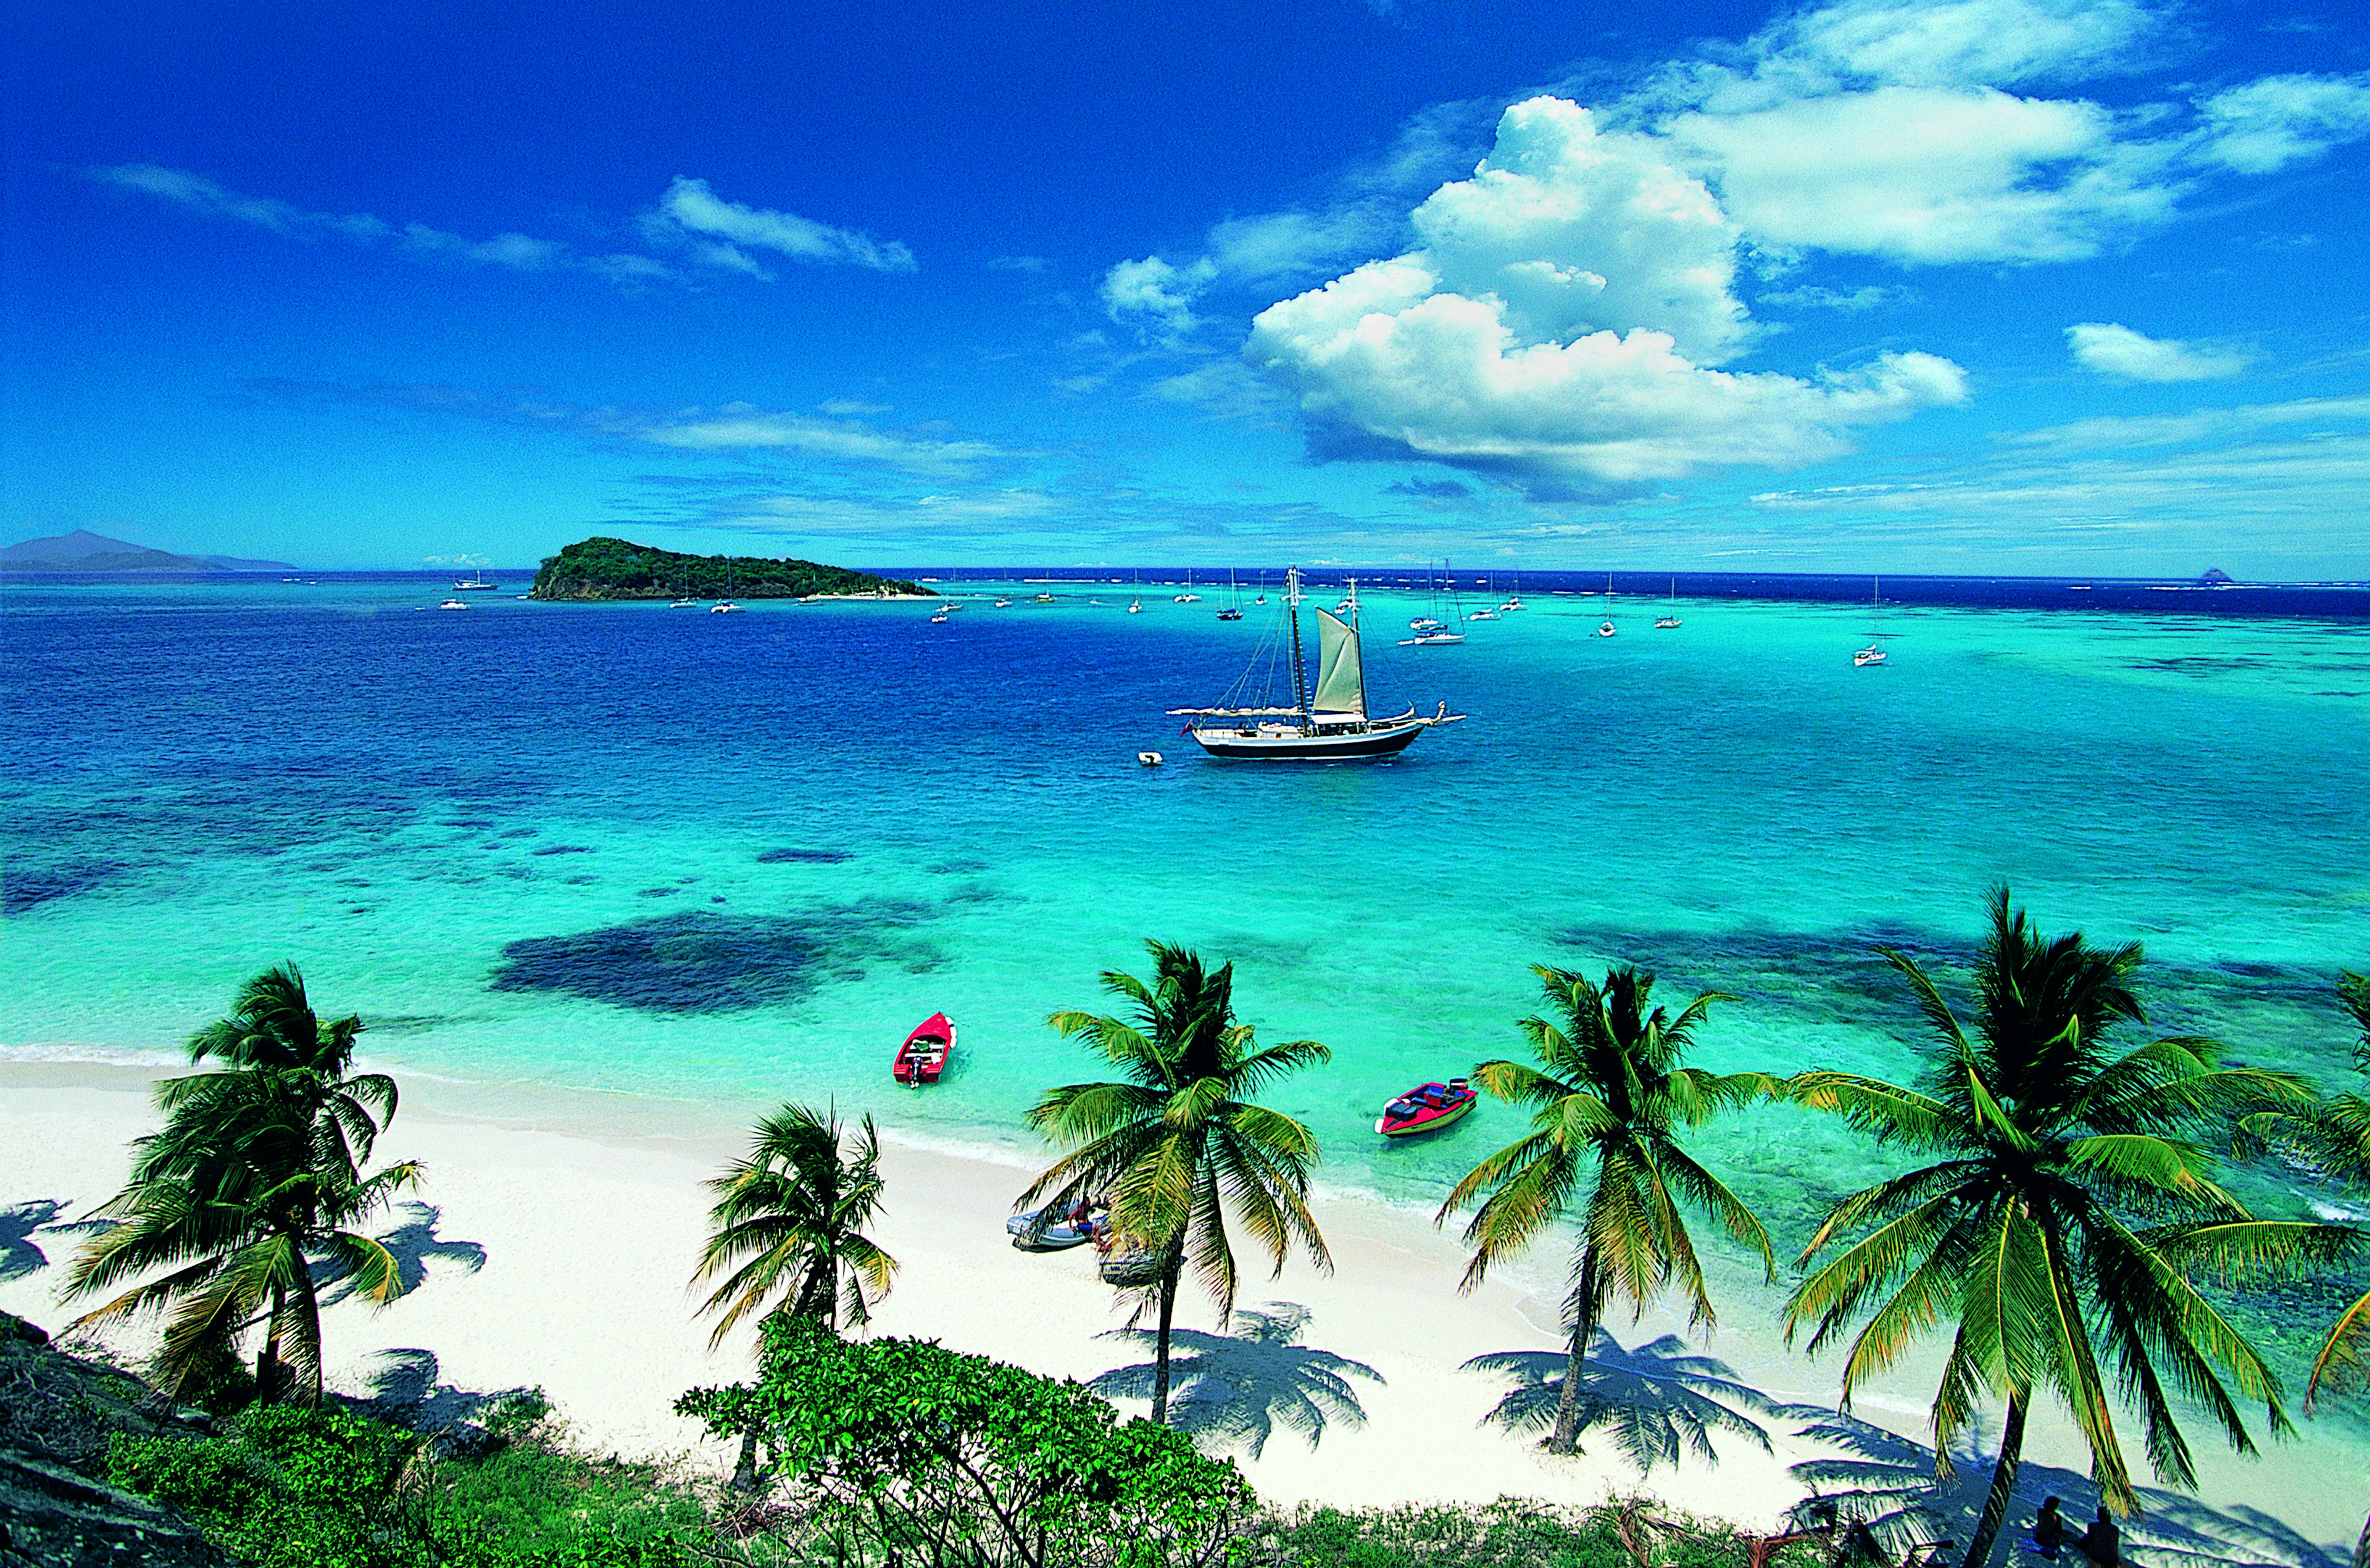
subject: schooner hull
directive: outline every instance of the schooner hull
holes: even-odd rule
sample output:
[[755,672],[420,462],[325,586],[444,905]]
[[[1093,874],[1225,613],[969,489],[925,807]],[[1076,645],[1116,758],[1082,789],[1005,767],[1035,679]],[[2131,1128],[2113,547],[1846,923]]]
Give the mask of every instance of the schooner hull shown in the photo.
[[1390,755],[1404,750],[1429,726],[1423,723],[1338,734],[1303,734],[1295,731],[1265,729],[1249,737],[1234,728],[1192,729],[1191,736],[1212,757],[1231,760],[1284,760],[1315,761],[1356,759]]

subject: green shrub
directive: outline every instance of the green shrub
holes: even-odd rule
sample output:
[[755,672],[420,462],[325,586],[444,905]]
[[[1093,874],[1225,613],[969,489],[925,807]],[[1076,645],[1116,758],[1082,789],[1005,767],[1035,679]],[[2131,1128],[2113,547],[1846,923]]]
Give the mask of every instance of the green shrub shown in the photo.
[[700,1507],[651,1467],[603,1463],[563,1452],[540,1434],[549,1408],[539,1394],[514,1396],[490,1413],[489,1426],[512,1437],[510,1444],[482,1460],[425,1463],[420,1436],[335,1408],[257,1407],[223,1436],[204,1439],[117,1437],[109,1450],[109,1475],[116,1484],[183,1510],[215,1541],[251,1568],[689,1568],[696,1560],[683,1541],[705,1526]]
[[336,1409],[270,1406],[251,1409],[227,1436],[195,1441],[118,1436],[109,1449],[109,1475],[116,1484],[180,1508],[198,1520],[208,1535],[254,1568],[404,1568],[429,1562],[408,1528],[396,1483],[418,1445],[414,1436]]
[[[1483,1505],[1413,1505],[1350,1511],[1317,1506],[1278,1517],[1240,1553],[1241,1568],[1639,1568],[1629,1540],[1642,1544],[1650,1568],[1742,1568],[1750,1559],[1744,1541],[1729,1525],[1697,1519],[1639,1500],[1580,1511],[1511,1497]],[[1774,1559],[1772,1564],[1790,1568],[1824,1561],[1814,1548],[1799,1546]]]

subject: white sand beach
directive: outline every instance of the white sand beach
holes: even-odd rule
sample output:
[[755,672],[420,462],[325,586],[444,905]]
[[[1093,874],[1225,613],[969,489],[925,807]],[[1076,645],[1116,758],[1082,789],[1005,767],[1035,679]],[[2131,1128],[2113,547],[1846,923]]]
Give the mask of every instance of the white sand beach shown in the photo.
[[[539,1384],[591,1450],[721,1461],[669,1407],[683,1390],[745,1375],[746,1337],[711,1353],[687,1283],[706,1228],[703,1181],[738,1150],[743,1117],[732,1112],[522,1085],[466,1085],[406,1077],[403,1106],[378,1154],[426,1163],[420,1207],[398,1208],[380,1227],[421,1270],[417,1288],[383,1311],[346,1303],[325,1318],[332,1383],[358,1394],[394,1375],[470,1392]],[[1290,1303],[1306,1313],[1296,1342],[1232,1364],[1260,1392],[1242,1413],[1274,1428],[1258,1457],[1230,1447],[1265,1498],[1352,1505],[1525,1495],[1576,1505],[1644,1492],[1682,1507],[1766,1528],[1810,1487],[1792,1467],[1838,1451],[1798,1434],[1801,1412],[1756,1415],[1770,1446],[1718,1434],[1716,1463],[1690,1456],[1642,1478],[1599,1433],[1581,1457],[1559,1460],[1485,1420],[1509,1383],[1463,1364],[1484,1354],[1553,1353],[1563,1258],[1549,1251],[1461,1296],[1462,1250],[1423,1217],[1331,1197],[1318,1207],[1336,1268],[1327,1276],[1294,1260],[1277,1281],[1248,1274],[1238,1307]],[[1087,1379],[1150,1360],[1149,1349],[1115,1337],[1114,1292],[1096,1281],[1091,1249],[1034,1256],[1011,1248],[1001,1224],[1027,1177],[1021,1163],[894,1145],[886,1151],[887,1210],[876,1236],[903,1265],[872,1332],[926,1336],[1052,1374]],[[127,1142],[154,1125],[148,1093],[156,1067],[0,1062],[0,1210],[46,1201],[64,1206],[0,1271],[0,1307],[56,1331],[75,1313],[56,1294],[76,1235],[56,1229],[98,1205],[121,1185]],[[2204,1486],[2195,1501],[2151,1494],[2151,1523],[2186,1547],[2146,1561],[2320,1563],[2353,1541],[2366,1500],[2360,1472],[2320,1422],[2254,1462],[2230,1457],[2202,1423],[2190,1427]],[[1836,1364],[1787,1354],[1776,1334],[1778,1291],[1749,1276],[1718,1282],[1722,1324],[1708,1351],[1777,1402],[1833,1404]],[[2060,1422],[2035,1420],[2025,1491],[2061,1490],[2088,1505],[2078,1446]],[[1931,1362],[1921,1360],[1857,1412],[1914,1440],[1923,1430]],[[1179,1299],[1180,1356],[1212,1348],[1213,1309],[1193,1295]],[[1632,1348],[1685,1326],[1657,1313],[1633,1328],[1622,1314],[1610,1326]],[[1352,1402],[1294,1399],[1330,1373]],[[1325,1415],[1314,1440],[1289,1422],[1295,1408]]]

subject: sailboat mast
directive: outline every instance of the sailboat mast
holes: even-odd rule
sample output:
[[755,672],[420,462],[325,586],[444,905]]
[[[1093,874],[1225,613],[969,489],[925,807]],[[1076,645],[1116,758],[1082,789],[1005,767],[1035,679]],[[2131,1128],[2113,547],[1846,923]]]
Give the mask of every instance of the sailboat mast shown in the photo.
[[1308,708],[1303,652],[1298,638],[1297,610],[1302,600],[1296,566],[1288,568],[1286,589],[1289,628],[1294,685],[1294,705],[1306,720]]

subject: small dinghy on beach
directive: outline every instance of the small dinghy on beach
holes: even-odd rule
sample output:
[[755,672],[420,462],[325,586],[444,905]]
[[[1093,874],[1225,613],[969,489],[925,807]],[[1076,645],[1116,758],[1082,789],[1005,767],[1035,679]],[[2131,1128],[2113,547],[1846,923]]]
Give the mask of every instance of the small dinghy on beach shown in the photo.
[[1389,1103],[1375,1125],[1375,1131],[1386,1137],[1404,1137],[1432,1131],[1456,1121],[1469,1112],[1478,1097],[1467,1080],[1459,1078],[1444,1083],[1427,1083]]
[[892,1073],[897,1082],[912,1086],[938,1082],[955,1046],[956,1028],[942,1012],[933,1014],[908,1036],[896,1053]]
[[1098,1219],[1103,1206],[1092,1203],[1079,1203],[1058,1214],[1049,1207],[1009,1217],[1005,1223],[1015,1247],[1026,1250],[1051,1251],[1063,1250],[1094,1241],[1098,1234]]

